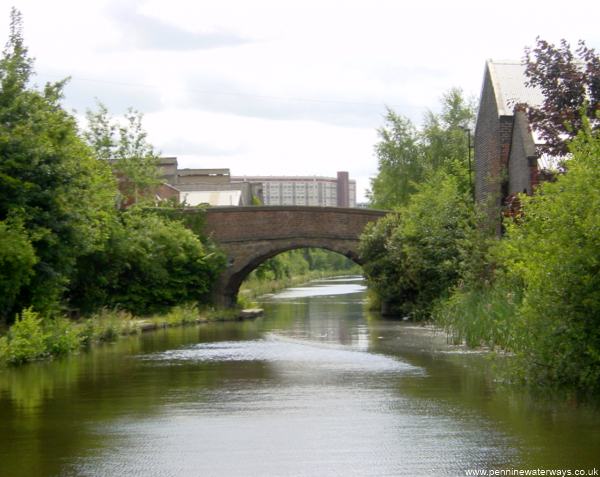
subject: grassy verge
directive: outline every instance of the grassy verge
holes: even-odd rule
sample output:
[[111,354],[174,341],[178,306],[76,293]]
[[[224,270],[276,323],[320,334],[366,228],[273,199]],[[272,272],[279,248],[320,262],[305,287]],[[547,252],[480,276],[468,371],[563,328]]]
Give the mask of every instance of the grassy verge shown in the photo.
[[239,309],[226,310],[200,309],[193,305],[184,305],[172,308],[168,313],[143,317],[137,317],[127,312],[105,310],[83,320],[75,321],[62,317],[51,319],[40,315],[30,309],[24,310],[17,320],[0,339],[0,366],[14,366],[33,361],[51,358],[76,353],[96,343],[115,341],[120,337],[160,328],[215,321],[234,320],[240,318]]

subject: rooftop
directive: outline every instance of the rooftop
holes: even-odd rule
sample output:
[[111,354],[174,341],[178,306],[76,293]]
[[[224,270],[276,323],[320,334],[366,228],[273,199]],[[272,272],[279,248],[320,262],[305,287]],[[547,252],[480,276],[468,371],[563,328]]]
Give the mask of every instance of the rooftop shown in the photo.
[[178,169],[177,174],[181,176],[230,176],[230,170],[226,168],[221,168],[219,169]]
[[522,63],[513,61],[498,61],[488,60],[487,63],[496,96],[499,114],[503,116],[513,116],[514,106],[520,103],[526,103],[532,106],[536,106],[541,104],[543,100],[543,96],[541,92],[538,88],[532,88],[525,85],[527,79],[525,75],[525,67]]

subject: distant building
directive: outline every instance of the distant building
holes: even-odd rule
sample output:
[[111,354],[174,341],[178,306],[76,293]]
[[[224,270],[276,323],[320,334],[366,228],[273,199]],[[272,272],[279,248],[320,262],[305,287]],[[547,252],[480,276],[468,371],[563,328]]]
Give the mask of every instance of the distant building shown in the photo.
[[157,193],[157,198],[175,198],[181,203],[192,205],[208,204],[212,206],[281,205],[325,206],[340,207],[356,207],[356,182],[349,179],[348,171],[339,171],[336,177],[302,176],[231,176],[228,168],[212,169],[178,169],[177,157],[164,157],[159,160],[160,174],[165,183]]
[[235,176],[231,177],[232,184],[249,183],[262,183],[262,200],[264,205],[292,205],[346,207],[356,207],[356,182],[349,179],[348,172],[337,172],[337,178],[313,176]]
[[178,202],[193,206],[203,204],[214,206],[233,206],[250,205],[261,200],[261,185],[249,183],[243,184],[232,184],[230,174],[230,170],[225,168],[215,169],[179,169],[176,157],[165,157],[159,159],[159,167],[161,176],[170,189],[175,189],[178,193]]

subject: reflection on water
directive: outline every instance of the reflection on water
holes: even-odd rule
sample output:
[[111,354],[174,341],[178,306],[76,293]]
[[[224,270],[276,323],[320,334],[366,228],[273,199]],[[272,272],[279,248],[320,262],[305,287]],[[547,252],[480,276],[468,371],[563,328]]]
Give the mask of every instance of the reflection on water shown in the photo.
[[[298,298],[329,296],[336,297],[343,295],[353,294],[365,291],[366,287],[362,283],[362,279],[358,278],[336,278],[338,279],[322,280],[313,282],[313,286],[299,287],[290,288],[268,298],[264,301],[279,301]],[[361,282],[359,283],[351,283],[353,282]]]
[[532,400],[522,391],[495,383],[487,357],[448,346],[444,336],[429,328],[367,316],[363,308],[364,287],[359,277],[321,281],[265,298],[265,318],[252,322],[214,324],[158,331],[102,347],[77,357],[0,372],[0,475],[170,476],[189,475],[259,476],[268,475],[463,475],[467,468],[590,468],[598,464],[600,413],[595,409]]

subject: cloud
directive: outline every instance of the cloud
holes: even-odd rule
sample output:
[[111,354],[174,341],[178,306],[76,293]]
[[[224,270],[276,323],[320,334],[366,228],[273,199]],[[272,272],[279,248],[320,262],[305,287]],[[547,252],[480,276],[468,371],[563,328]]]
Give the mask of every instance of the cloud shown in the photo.
[[74,78],[69,81],[66,86],[64,91],[65,95],[65,106],[69,109],[74,109],[80,112],[90,109],[96,109],[98,101],[104,104],[113,115],[122,115],[127,109],[132,108],[144,113],[144,114],[160,110],[162,103],[159,96],[155,91],[150,91],[134,86],[123,86],[116,89],[113,84],[108,82],[104,83],[96,80],[92,81],[88,81]]
[[[178,109],[148,114],[145,122],[150,138],[163,137],[155,145],[165,155],[177,155],[181,167],[228,167],[234,175],[317,175],[334,176],[337,170],[348,170],[352,178],[359,180],[359,197],[363,196],[363,188],[368,186],[368,177],[375,173],[376,163],[373,157],[373,145],[377,139],[375,131],[370,128],[352,128],[329,125],[311,121],[280,121]],[[181,138],[186,138],[191,142],[178,149]]]
[[[217,30],[206,32],[196,32],[183,29],[154,17],[135,11],[126,3],[112,5],[109,11],[110,17],[116,22],[120,29],[125,43],[134,48],[141,49],[184,51],[239,46],[249,41],[234,33],[223,30]],[[118,47],[123,48],[123,42]]]
[[190,156],[224,157],[238,155],[244,152],[240,147],[228,147],[221,144],[214,144],[204,141],[194,141],[180,136],[171,138],[165,141],[160,144],[161,150],[171,155],[179,156],[183,155]]

